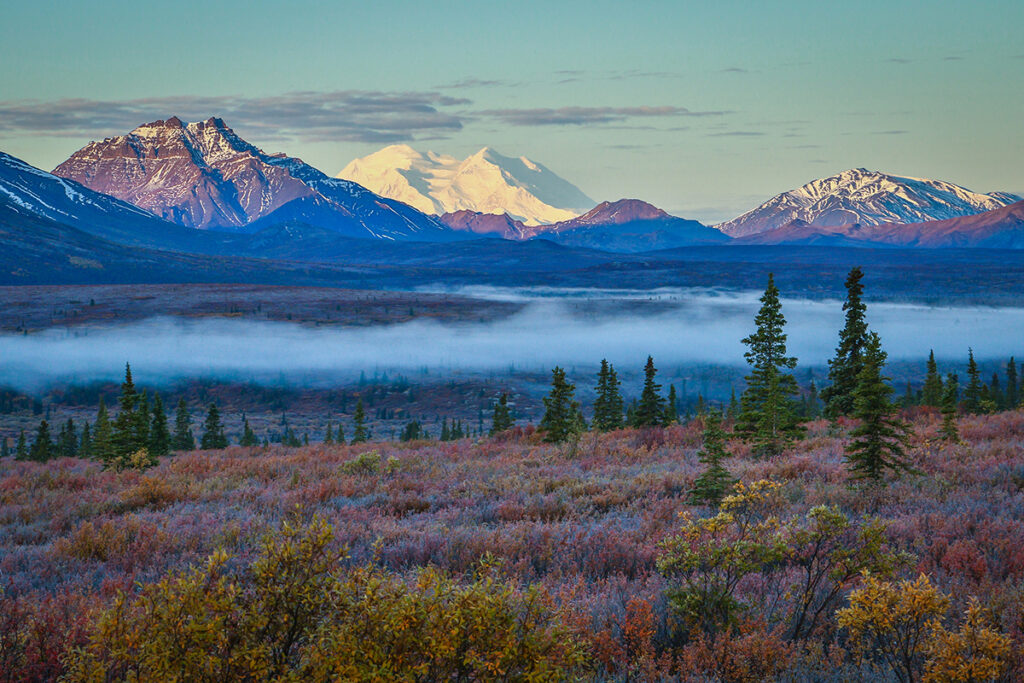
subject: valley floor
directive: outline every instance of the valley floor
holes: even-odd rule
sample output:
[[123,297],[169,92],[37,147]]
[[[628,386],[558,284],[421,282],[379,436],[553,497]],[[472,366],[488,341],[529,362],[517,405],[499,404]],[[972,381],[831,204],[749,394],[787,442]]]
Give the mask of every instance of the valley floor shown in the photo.
[[[399,577],[429,565],[466,580],[488,553],[500,561],[501,576],[520,585],[537,585],[562,608],[561,617],[588,656],[580,675],[586,679],[689,678],[699,669],[727,680],[846,680],[891,675],[854,656],[831,616],[808,643],[789,643],[780,635],[782,626],[759,601],[764,586],[742,584],[739,594],[752,605],[727,658],[710,644],[680,637],[680,624],[668,602],[669,581],[656,568],[660,544],[679,528],[683,511],[706,517],[712,511],[687,504],[687,494],[702,467],[696,460],[702,434],[698,423],[645,432],[588,433],[575,445],[545,445],[531,428],[484,440],[249,448],[175,454],[148,471],[105,471],[91,461],[61,459],[44,464],[0,460],[0,661],[14,679],[46,679],[59,673],[62,653],[85,640],[97,610],[111,603],[116,593],[195,564],[220,547],[243,560],[255,556],[261,537],[287,520],[323,518],[332,526],[333,542],[348,549],[347,567],[372,563]],[[876,516],[887,524],[885,535],[890,545],[913,556],[899,575],[912,578],[923,572],[953,601],[950,615],[961,615],[973,595],[988,609],[997,628],[1013,638],[1010,678],[1024,677],[1024,411],[961,418],[962,445],[950,445],[938,439],[939,416],[924,409],[916,414],[911,454],[920,471],[868,491],[850,488],[842,458],[849,424],[833,430],[825,421],[811,423],[808,436],[784,456],[768,461],[753,459],[745,445],[733,442],[728,468],[744,482],[768,479],[781,483],[785,507],[777,512],[783,520],[803,516],[816,505],[835,505],[854,521]],[[15,624],[1,615],[21,615]]]

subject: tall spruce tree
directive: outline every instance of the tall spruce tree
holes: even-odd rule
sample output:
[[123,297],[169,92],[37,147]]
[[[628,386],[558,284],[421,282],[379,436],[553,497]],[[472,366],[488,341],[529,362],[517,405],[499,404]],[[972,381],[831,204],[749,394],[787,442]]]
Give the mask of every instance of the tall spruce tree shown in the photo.
[[222,449],[228,447],[228,441],[221,423],[219,411],[215,403],[211,403],[204,424],[204,432],[201,439],[200,448],[203,450],[209,450]]
[[678,396],[674,384],[669,387],[668,397],[666,401],[665,418],[665,424],[673,424],[678,422]]
[[4,437],[0,437],[0,458],[5,458],[10,457],[11,453],[10,454],[9,440],[7,436],[2,436]]
[[90,425],[89,425],[88,421],[84,421],[79,442],[78,455],[82,458],[93,458],[93,444]]
[[143,449],[153,455],[149,450],[151,445],[150,433],[151,425],[151,411],[148,397],[144,391],[138,395],[137,408],[133,416],[133,440],[135,447],[133,453]]
[[597,394],[594,405],[593,428],[599,431],[605,432],[620,429],[624,426],[624,404],[620,389],[620,384],[615,369],[606,359],[602,359],[596,388]]
[[353,417],[354,423],[354,428],[352,442],[353,444],[366,442],[369,438],[369,434],[365,425],[366,415],[362,398],[360,396],[357,401]]
[[930,350],[925,378],[922,391],[922,401],[923,405],[934,407],[941,407],[944,394],[941,376],[940,377],[934,355],[934,351]]
[[38,428],[35,439],[29,451],[29,459],[38,462],[45,462],[56,456],[55,446],[51,437],[48,423],[46,419],[42,419]]
[[969,355],[967,372],[968,382],[964,390],[963,399],[963,408],[966,413],[971,414],[979,414],[983,409],[982,401],[983,399],[983,386],[980,376],[980,372],[973,354],[973,349],[969,348]]
[[862,283],[863,273],[859,267],[854,267],[849,273],[846,280],[847,298],[843,305],[845,313],[845,324],[840,333],[835,355],[829,362],[828,378],[832,383],[821,392],[821,397],[825,403],[825,414],[831,418],[852,414],[854,407],[854,400],[853,396],[857,386],[859,373],[863,366],[862,356],[868,332],[868,327],[865,319],[866,307],[861,298],[864,288]]
[[146,442],[139,443],[138,438],[139,434],[137,414],[140,399],[134,384],[130,364],[126,363],[125,378],[121,386],[118,413],[113,422],[113,429],[112,442],[115,460],[126,462],[131,455],[147,445]]
[[78,453],[78,433],[73,421],[70,417],[67,422],[63,423],[56,444],[56,454],[60,457],[75,458]]
[[1005,407],[1010,410],[1016,409],[1020,403],[1017,367],[1014,357],[1011,356],[1008,362],[1006,374],[1007,378],[1007,386],[1005,394]]
[[941,409],[943,420],[940,432],[945,440],[955,443],[959,443],[960,439],[956,420],[957,416],[958,382],[957,376],[953,373],[949,373],[944,389],[943,398]]
[[29,460],[29,450],[27,444],[25,431],[21,429],[15,450],[15,460]]
[[898,416],[897,407],[890,398],[894,390],[887,382],[891,379],[883,374],[887,354],[882,350],[879,335],[870,332],[863,354],[863,364],[854,394],[854,415],[860,422],[851,432],[852,441],[847,445],[845,459],[853,479],[879,481],[887,470],[897,474],[903,471],[913,471],[905,450],[910,427]]
[[510,409],[508,405],[508,393],[504,391],[495,403],[493,408],[492,425],[489,433],[491,436],[507,430],[513,426],[513,422]]
[[191,426],[191,418],[185,398],[181,397],[178,402],[175,415],[175,428],[171,443],[171,447],[176,451],[190,451],[196,448],[195,440]]
[[552,371],[552,382],[550,392],[543,400],[545,407],[545,413],[539,425],[539,429],[544,432],[544,441],[555,443],[567,441],[573,436],[584,430],[584,423],[579,404],[575,399],[575,385],[569,382],[566,377],[565,372],[561,367],[556,366]]
[[655,381],[656,371],[652,356],[648,356],[644,372],[645,377],[644,384],[633,422],[631,426],[638,428],[664,426],[666,422],[666,400],[660,394],[661,385]]
[[102,395],[99,400],[99,406],[92,441],[91,458],[100,462],[106,467],[113,466],[117,457],[116,455],[113,434],[113,427]]
[[741,341],[750,348],[744,355],[752,370],[746,377],[747,387],[740,398],[740,411],[735,428],[736,433],[752,444],[754,452],[761,457],[779,455],[792,441],[803,436],[804,428],[799,424],[798,409],[794,396],[799,393],[795,377],[783,370],[796,368],[796,358],[787,355],[786,346],[787,335],[783,332],[786,320],[782,313],[779,292],[774,283],[773,275],[769,275],[768,286],[760,300],[762,305],[755,319],[756,331]]
[[729,455],[725,447],[726,433],[722,427],[722,416],[719,411],[712,409],[704,416],[703,447],[698,453],[698,460],[707,466],[703,473],[696,479],[689,495],[690,503],[698,505],[703,504],[717,506],[737,481],[722,463]]
[[994,412],[1002,408],[1005,403],[1005,396],[1001,386],[998,373],[994,372],[987,388],[988,400],[989,405],[986,412]]
[[161,395],[158,393],[154,395],[154,400],[151,412],[152,416],[149,431],[149,452],[154,457],[162,457],[169,454],[171,447],[171,436],[169,431],[167,417]]

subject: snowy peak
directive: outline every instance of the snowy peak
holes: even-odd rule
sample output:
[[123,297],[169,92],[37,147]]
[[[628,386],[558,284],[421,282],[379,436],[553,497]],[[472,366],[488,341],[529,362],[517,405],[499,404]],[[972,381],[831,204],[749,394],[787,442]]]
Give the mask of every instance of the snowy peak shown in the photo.
[[300,221],[355,237],[390,239],[450,239],[453,234],[438,221],[406,205],[380,196],[355,183],[331,178],[300,160],[283,154],[268,154],[238,136],[220,117],[184,124],[177,116],[139,126],[130,133],[88,144],[55,169],[54,173],[130,203],[176,223],[193,228],[224,228],[248,231],[279,222]]
[[571,219],[595,204],[576,187],[540,164],[523,157],[515,158],[505,156],[487,146],[463,160],[429,151],[422,153],[406,145],[392,145],[370,155],[352,161],[336,176],[356,182],[379,194],[408,204],[422,211],[438,215],[463,211],[499,215],[508,214],[512,219],[528,225],[548,224]]
[[898,176],[857,168],[826,178],[812,181],[801,187],[781,194],[742,216],[717,226],[723,232],[735,237],[755,234],[778,228],[799,220],[811,226],[876,225],[887,223],[914,223],[952,218],[980,213],[1020,201],[1019,197],[1005,193],[981,194],[944,181]]
[[74,154],[54,170],[55,174],[81,183],[94,190],[111,195],[179,224],[197,228],[238,227],[270,213],[289,201],[312,194],[311,190],[284,170],[268,163],[268,156],[240,138],[219,118],[185,124],[177,116],[139,126],[128,134],[91,143]]

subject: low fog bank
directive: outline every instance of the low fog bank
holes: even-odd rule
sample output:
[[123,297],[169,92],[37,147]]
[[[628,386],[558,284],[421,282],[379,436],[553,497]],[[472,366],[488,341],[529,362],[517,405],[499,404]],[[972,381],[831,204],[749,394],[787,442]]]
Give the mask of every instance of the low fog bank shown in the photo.
[[[662,297],[669,307],[646,315],[619,308],[607,313],[579,307],[579,299],[599,299],[606,294],[593,290],[579,297],[566,297],[563,292],[495,290],[475,296],[517,296],[528,303],[520,313],[496,322],[447,325],[423,319],[387,326],[312,328],[295,324],[223,319],[196,320],[163,318],[110,327],[55,328],[37,334],[0,336],[0,383],[34,391],[58,382],[120,379],[124,363],[129,360],[146,383],[196,377],[320,386],[380,371],[414,373],[428,369],[434,376],[454,371],[504,372],[510,370],[546,369],[556,364],[589,367],[605,357],[623,369],[639,366],[651,353],[660,367],[680,367],[692,364],[743,365],[741,339],[752,331],[758,293],[731,294],[670,290],[632,293],[637,298]],[[891,303],[871,303],[868,310],[869,324],[880,333],[891,359],[922,360],[933,347],[938,357],[963,362],[971,345],[979,359],[1004,359],[1011,355],[1023,356],[1024,308],[943,308]],[[783,300],[790,350],[804,366],[822,366],[833,351],[843,318],[840,301]],[[621,299],[620,292],[609,293],[606,298]]]

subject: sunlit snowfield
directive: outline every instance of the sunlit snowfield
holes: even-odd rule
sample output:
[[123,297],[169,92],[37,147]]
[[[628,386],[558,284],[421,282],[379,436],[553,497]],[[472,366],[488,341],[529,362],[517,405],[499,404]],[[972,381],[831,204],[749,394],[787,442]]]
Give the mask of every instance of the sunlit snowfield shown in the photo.
[[[659,290],[639,293],[610,290],[547,290],[476,288],[459,292],[477,297],[526,302],[519,313],[495,322],[446,324],[420,319],[404,323],[366,327],[317,328],[288,323],[219,319],[190,320],[165,318],[105,327],[56,328],[30,335],[0,336],[0,352],[5,360],[0,375],[0,382],[30,388],[65,380],[117,380],[127,360],[153,378],[214,377],[249,380],[323,383],[360,374],[388,371],[412,372],[491,371],[543,369],[556,365],[592,364],[604,358],[624,367],[638,365],[650,353],[663,365],[743,364],[742,338],[752,331],[759,292],[726,293],[703,290]],[[938,358],[964,359],[970,346],[979,359],[1002,358],[1021,352],[1024,312],[1022,308],[938,307],[898,303],[870,303],[867,315],[872,328],[879,332],[891,359],[921,359],[933,348]],[[788,299],[784,303],[790,351],[805,365],[821,365],[831,355],[843,317],[841,302]],[[630,302],[656,302],[659,306],[634,306]]]

